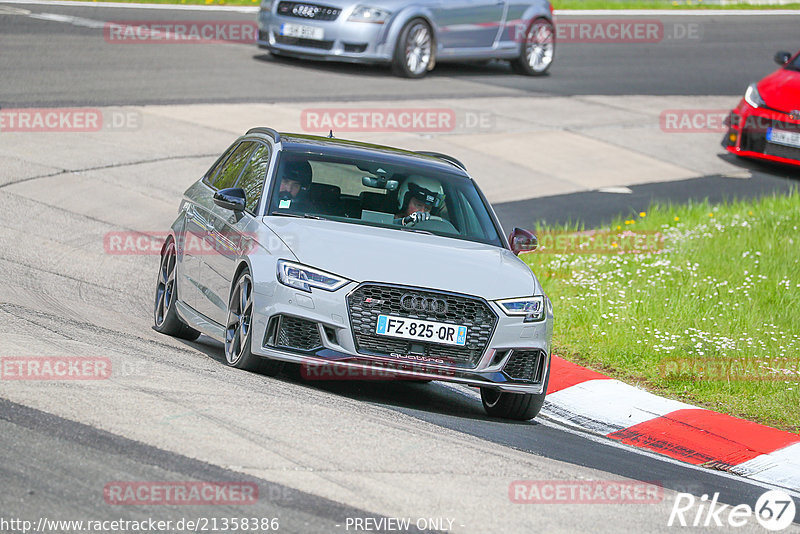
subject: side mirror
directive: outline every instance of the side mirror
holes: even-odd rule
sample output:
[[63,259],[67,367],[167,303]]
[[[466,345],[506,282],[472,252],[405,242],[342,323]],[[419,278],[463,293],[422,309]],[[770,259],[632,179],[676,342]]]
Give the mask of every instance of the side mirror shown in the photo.
[[518,255],[522,252],[534,251],[538,246],[538,240],[535,234],[527,230],[519,228],[514,228],[514,229],[509,236],[509,241],[511,248],[515,255]]
[[237,212],[245,211],[246,203],[246,196],[245,191],[241,188],[226,188],[215,192],[213,198],[215,204],[223,208]]
[[783,51],[778,51],[774,57],[774,61],[781,66],[786,64],[791,58],[791,53]]

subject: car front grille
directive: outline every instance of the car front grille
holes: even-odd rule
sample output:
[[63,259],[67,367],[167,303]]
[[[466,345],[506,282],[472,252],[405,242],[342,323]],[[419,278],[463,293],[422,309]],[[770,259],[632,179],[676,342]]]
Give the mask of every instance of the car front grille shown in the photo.
[[[348,297],[348,307],[356,348],[359,353],[371,355],[389,356],[393,353],[403,355],[411,354],[443,360],[445,365],[474,369],[487,348],[497,323],[498,318],[485,301],[480,298],[422,289],[371,283],[360,285]],[[394,338],[376,334],[377,319],[382,314],[467,326],[467,338],[464,346],[457,346]],[[435,313],[429,310],[410,311],[402,307],[401,300],[407,293],[413,296],[442,299],[447,303],[446,313]]]
[[775,144],[767,142],[764,153],[768,155],[780,157],[795,160],[800,160],[800,148],[793,147]]
[[781,145],[768,142],[766,138],[768,128],[774,128],[798,132],[800,129],[800,124],[784,121],[772,120],[762,117],[752,116],[745,120],[745,125],[742,131],[741,136],[740,149],[795,160],[800,160],[800,148]]
[[337,19],[342,9],[315,4],[283,1],[278,4],[277,14],[283,16],[294,17],[308,20],[327,21],[332,21]]
[[541,382],[544,373],[545,353],[539,350],[513,350],[508,362],[504,366],[503,371],[508,377],[514,380],[535,383]]
[[319,40],[283,36],[279,35],[275,35],[275,41],[280,44],[325,50],[329,50],[333,47],[334,41],[330,40],[325,41]]
[[279,317],[279,321],[277,329],[277,335],[273,345],[279,348],[285,348],[304,351],[309,351],[321,347],[322,343],[317,324],[315,322],[284,315]]

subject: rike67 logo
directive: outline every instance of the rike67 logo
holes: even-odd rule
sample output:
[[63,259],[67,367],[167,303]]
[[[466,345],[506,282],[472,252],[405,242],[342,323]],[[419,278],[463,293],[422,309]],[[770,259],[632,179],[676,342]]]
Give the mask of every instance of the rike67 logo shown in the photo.
[[718,503],[719,493],[714,493],[711,498],[705,494],[698,499],[694,495],[687,493],[677,493],[668,522],[668,526],[695,527],[742,527],[750,524],[753,516],[761,526],[771,531],[780,531],[785,529],[794,521],[796,514],[796,506],[793,500],[786,492],[779,490],[770,490],[760,496],[753,507],[747,504],[741,504],[734,506]]

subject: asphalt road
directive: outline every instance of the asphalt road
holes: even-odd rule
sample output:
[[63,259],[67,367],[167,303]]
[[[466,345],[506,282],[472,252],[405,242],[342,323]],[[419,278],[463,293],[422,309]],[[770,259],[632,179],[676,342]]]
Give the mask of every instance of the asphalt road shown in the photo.
[[[104,40],[104,21],[185,21],[189,20],[254,21],[254,14],[219,12],[114,9],[99,7],[67,7],[0,3],[0,73],[0,107],[29,106],[104,105],[221,102],[265,102],[295,100],[315,101],[376,99],[389,100],[444,96],[548,95],[739,95],[751,81],[757,80],[775,68],[772,57],[777,50],[796,50],[799,16],[700,16],[636,17],[656,20],[665,28],[661,42],[604,44],[569,42],[559,44],[550,77],[530,78],[512,74],[506,63],[497,62],[486,65],[442,65],[423,80],[405,80],[394,77],[387,68],[277,59],[251,45],[118,44]],[[81,20],[54,20],[53,15],[75,17]]]
[[[131,227],[134,215],[118,207],[143,190],[153,200],[147,214],[153,227],[166,227],[176,212],[177,186],[146,174],[135,184],[106,173],[98,187],[86,192],[77,181],[73,193],[86,199],[77,209],[45,187],[70,176],[45,176],[32,196],[0,185],[0,260],[5,277],[0,292],[2,354],[105,354],[135,371],[98,384],[3,384],[0,390],[0,436],[3,486],[0,492],[2,516],[77,518],[145,517],[178,518],[186,509],[113,507],[102,501],[102,486],[112,480],[236,480],[256,483],[266,498],[255,508],[190,509],[195,516],[280,516],[287,532],[336,532],[346,517],[449,513],[458,518],[457,532],[552,531],[665,531],[671,497],[656,507],[553,506],[545,513],[508,504],[508,481],[524,478],[572,480],[625,477],[662,483],[666,488],[698,495],[719,492],[722,503],[752,503],[765,489],[744,480],[692,468],[616,445],[599,442],[544,421],[513,424],[486,418],[477,398],[440,384],[305,383],[288,375],[274,379],[226,368],[220,345],[204,337],[194,344],[160,336],[149,329],[155,257],[109,257],[98,244],[107,230]],[[637,45],[562,45],[552,75],[541,80],[511,76],[504,65],[443,67],[422,81],[398,80],[385,69],[275,60],[246,45],[112,45],[90,21],[201,18],[197,12],[137,11],[0,4],[0,106],[30,106],[375,99],[526,94],[739,94],[746,83],[772,70],[771,55],[778,48],[793,48],[797,18],[702,18],[702,39]],[[82,18],[45,21],[9,8]],[[243,15],[215,13],[214,19],[239,20]],[[633,206],[649,192],[634,187]],[[676,24],[699,23],[692,17],[669,19]]]

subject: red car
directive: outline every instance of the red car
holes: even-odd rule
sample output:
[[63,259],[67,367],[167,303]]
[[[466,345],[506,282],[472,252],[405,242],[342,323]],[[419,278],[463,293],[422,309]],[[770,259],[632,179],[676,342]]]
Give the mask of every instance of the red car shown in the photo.
[[800,51],[793,56],[787,52],[778,52],[775,56],[775,61],[782,67],[759,82],[750,85],[736,108],[731,111],[728,124],[729,128],[722,143],[728,151],[738,156],[761,159],[800,166]]

